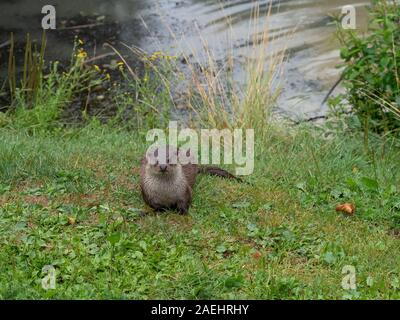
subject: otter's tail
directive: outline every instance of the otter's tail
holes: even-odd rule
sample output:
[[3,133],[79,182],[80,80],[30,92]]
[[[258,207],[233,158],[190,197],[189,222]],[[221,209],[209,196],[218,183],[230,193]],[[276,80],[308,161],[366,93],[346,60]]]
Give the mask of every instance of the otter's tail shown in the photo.
[[218,167],[212,166],[199,166],[199,173],[202,173],[217,176],[229,179],[232,179],[237,181],[242,182],[242,179],[230,173],[229,172]]

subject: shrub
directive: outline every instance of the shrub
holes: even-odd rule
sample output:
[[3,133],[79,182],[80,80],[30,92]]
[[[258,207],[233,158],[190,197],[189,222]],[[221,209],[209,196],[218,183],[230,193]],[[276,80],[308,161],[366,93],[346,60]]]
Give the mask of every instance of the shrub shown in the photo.
[[346,98],[350,103],[364,127],[377,132],[386,132],[400,128],[400,20],[400,5],[393,2],[374,0],[370,10],[370,18],[367,35],[363,36],[352,31],[344,30],[339,31],[339,37],[343,46],[340,57],[345,61],[345,68],[343,74],[344,85],[347,89]]

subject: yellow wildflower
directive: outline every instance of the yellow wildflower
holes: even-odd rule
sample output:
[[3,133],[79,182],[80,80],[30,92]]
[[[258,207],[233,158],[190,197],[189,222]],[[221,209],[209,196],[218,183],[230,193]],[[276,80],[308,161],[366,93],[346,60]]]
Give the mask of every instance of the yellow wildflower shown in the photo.
[[81,49],[78,50],[77,58],[80,59],[85,59],[87,56],[87,52],[85,50]]
[[97,72],[101,72],[101,70],[99,66],[98,65],[94,65],[94,67]]
[[163,56],[163,53],[161,51],[157,51],[155,52],[151,55],[149,59],[151,60],[149,61],[154,61],[160,58],[160,60]]

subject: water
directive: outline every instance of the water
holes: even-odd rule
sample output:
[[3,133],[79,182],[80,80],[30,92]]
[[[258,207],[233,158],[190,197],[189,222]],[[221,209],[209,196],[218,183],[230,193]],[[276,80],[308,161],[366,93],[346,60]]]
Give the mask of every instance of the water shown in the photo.
[[[330,15],[340,13],[343,6],[351,4],[356,7],[358,29],[365,30],[367,14],[366,6],[371,2],[367,1],[329,0],[281,0],[272,2],[271,14],[269,19],[270,27],[270,34],[273,39],[273,50],[287,49],[289,58],[284,67],[284,77],[281,84],[283,91],[278,102],[278,108],[280,112],[291,117],[307,118],[326,113],[326,105],[321,107],[321,103],[329,90],[339,77],[340,71],[336,66],[340,63],[339,54],[339,44],[335,37],[336,27]],[[246,44],[249,34],[252,29],[249,24],[254,6],[254,1],[246,0],[235,0],[229,1],[211,0],[164,1],[160,0],[155,11],[163,18],[164,24],[169,24],[173,32],[178,40],[171,45],[169,32],[165,30],[143,40],[141,45],[151,50],[161,49],[172,52],[182,48],[188,52],[198,53],[202,51],[202,42],[206,42],[217,59],[223,60],[230,48],[234,47],[234,55],[242,61],[251,56],[252,52]],[[261,15],[268,12],[271,1],[259,1]],[[291,36],[282,36],[289,32]],[[237,77],[245,77],[242,73]],[[202,41],[198,40],[201,34]],[[336,92],[341,91],[340,87]]]
[[[173,54],[182,49],[188,52],[197,52],[202,50],[199,34],[207,42],[216,58],[224,60],[229,50],[233,47],[235,58],[241,61],[252,54],[246,45],[246,41],[249,37],[249,22],[255,1],[247,0],[117,0],[113,1],[101,0],[84,1],[78,0],[60,1],[51,1],[56,7],[59,20],[86,14],[105,15],[125,26],[116,36],[116,40],[137,45],[148,51],[161,50]],[[328,15],[338,13],[344,5],[353,4],[357,9],[357,27],[361,29],[365,27],[366,14],[365,7],[370,1],[326,0],[272,0],[272,13],[270,17],[270,32],[273,39],[273,50],[288,49],[289,59],[285,64],[282,85],[283,92],[278,102],[280,112],[293,116],[307,117],[324,113],[327,108],[319,105],[340,73],[335,67],[339,61],[339,46],[334,36],[335,26]],[[8,39],[9,31],[13,31],[20,37],[27,32],[40,35],[41,7],[48,4],[48,0],[24,0],[14,1],[1,0],[0,5],[0,44]],[[57,57],[67,54],[71,39],[54,36],[50,31],[49,35],[50,53]],[[262,14],[267,12],[270,1],[259,1]],[[146,22],[146,27],[137,28],[140,19]],[[285,32],[295,30],[291,36],[281,36]],[[171,36],[170,31],[176,35],[176,41]],[[238,77],[244,78],[239,72]],[[100,43],[95,45],[102,48]]]

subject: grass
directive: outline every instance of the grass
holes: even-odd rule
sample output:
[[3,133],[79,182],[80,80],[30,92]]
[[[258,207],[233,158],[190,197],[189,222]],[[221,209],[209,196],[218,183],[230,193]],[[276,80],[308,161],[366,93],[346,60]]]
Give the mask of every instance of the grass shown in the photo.
[[[346,133],[336,132],[327,140],[322,138],[326,131],[308,127],[289,128],[282,125],[268,131],[267,139],[258,142],[254,174],[248,178],[249,184],[242,184],[213,177],[201,176],[195,187],[194,200],[189,216],[180,216],[173,212],[157,215],[148,210],[141,199],[138,184],[139,159],[145,148],[144,135],[94,125],[81,129],[72,129],[50,134],[29,134],[23,130],[1,129],[0,154],[0,279],[0,298],[81,299],[85,298],[138,299],[241,299],[340,299],[344,298],[377,299],[400,299],[399,241],[400,207],[398,197],[399,179],[398,148],[393,141],[371,140],[375,152],[363,150],[361,134],[350,131]],[[47,291],[41,288],[42,268],[49,263],[57,267],[57,289]],[[356,267],[357,290],[342,290],[342,269],[346,264]],[[335,205],[348,201],[354,202],[357,207],[356,216],[347,217],[335,212]]]
[[[0,287],[0,299],[246,299],[400,299],[400,199],[399,140],[390,135],[380,137],[370,134],[366,143],[359,125],[354,118],[329,120],[322,126],[274,124],[270,116],[279,87],[279,76],[284,54],[267,55],[269,46],[268,27],[255,6],[252,23],[256,36],[252,39],[254,56],[246,61],[247,86],[241,87],[230,78],[234,66],[231,58],[220,67],[201,36],[204,58],[183,56],[187,71],[178,69],[177,58],[160,52],[149,54],[135,48],[130,48],[144,63],[143,75],[137,75],[124,61],[116,63],[128,81],[109,91],[118,113],[105,124],[88,115],[87,108],[91,89],[109,79],[105,72],[86,65],[87,54],[78,42],[69,68],[63,74],[55,62],[46,76],[42,72],[40,59],[28,68],[29,57],[34,50],[28,37],[23,79],[18,81],[12,49],[9,64],[12,105],[7,114],[0,113]],[[144,205],[139,188],[139,160],[146,149],[145,128],[165,127],[175,103],[173,89],[176,83],[185,83],[188,91],[181,103],[191,112],[189,126],[196,128],[255,128],[255,172],[242,183],[206,176],[199,177],[195,187],[193,204],[187,217],[172,212],[156,215]],[[87,97],[83,112],[84,126],[63,124],[61,115],[79,94]],[[358,289],[348,291],[342,288],[343,266],[355,266]],[[45,291],[41,285],[45,265],[56,266],[56,288]],[[349,202],[357,207],[355,216],[345,216],[335,211],[335,206]],[[124,120],[126,110],[133,111],[133,119]]]

